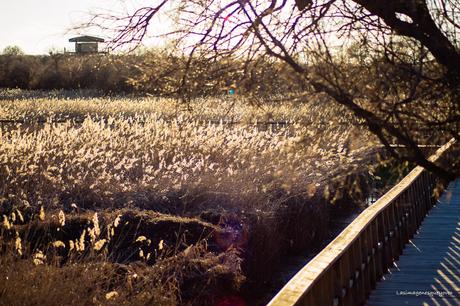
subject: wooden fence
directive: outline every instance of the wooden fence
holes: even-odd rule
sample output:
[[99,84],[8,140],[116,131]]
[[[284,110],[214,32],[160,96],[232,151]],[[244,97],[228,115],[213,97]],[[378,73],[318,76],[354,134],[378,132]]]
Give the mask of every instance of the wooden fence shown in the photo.
[[[376,202],[365,210],[327,246],[292,278],[271,301],[268,305],[272,306],[285,305],[309,305],[316,306],[363,305],[371,291],[382,276],[401,254],[404,246],[415,233],[427,212],[436,202],[433,190],[437,183],[436,176],[417,166],[413,171]],[[451,140],[430,157],[430,161],[437,161],[453,144],[455,140]]]

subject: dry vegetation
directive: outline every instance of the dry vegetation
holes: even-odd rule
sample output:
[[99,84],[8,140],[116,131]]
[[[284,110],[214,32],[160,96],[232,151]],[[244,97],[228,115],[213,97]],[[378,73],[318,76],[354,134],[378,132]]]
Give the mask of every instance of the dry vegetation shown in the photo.
[[[0,237],[0,262],[3,268],[0,274],[0,304],[162,304],[216,304],[253,298],[248,290],[265,287],[282,255],[316,246],[326,236],[330,210],[355,208],[367,195],[368,166],[375,160],[373,140],[343,116],[343,123],[333,123],[332,116],[344,111],[331,108],[324,103],[297,106],[292,103],[281,103],[257,107],[241,99],[226,100],[222,99],[196,100],[186,109],[173,100],[148,98],[31,98],[15,98],[19,92],[9,91],[2,94],[0,117],[23,122],[4,124],[0,130],[0,214],[2,218]],[[287,120],[287,124],[261,125],[255,121]],[[75,119],[60,123],[52,123],[57,119]],[[222,121],[240,122],[230,126]]]
[[[331,106],[331,102],[322,97],[312,96],[299,101],[294,99],[274,97],[269,101],[257,101],[239,96],[230,97],[226,96],[210,98],[195,99],[185,104],[175,99],[129,95],[125,97],[119,96],[108,97],[97,91],[88,90],[74,91],[59,90],[53,91],[28,91],[16,89],[0,90],[0,119],[4,120],[41,121],[48,119],[61,121],[66,120],[73,120],[82,121],[87,116],[103,118],[113,117],[118,118],[131,118],[135,117],[142,120],[152,116],[157,119],[172,120],[177,119],[191,121],[218,121],[242,123],[273,122],[310,124],[313,132],[322,124],[328,124],[331,130],[337,126],[342,131],[341,125],[345,125],[345,131],[355,119],[346,110]],[[304,103],[305,99],[310,99],[310,103]],[[341,112],[341,116],[337,117],[337,112]]]

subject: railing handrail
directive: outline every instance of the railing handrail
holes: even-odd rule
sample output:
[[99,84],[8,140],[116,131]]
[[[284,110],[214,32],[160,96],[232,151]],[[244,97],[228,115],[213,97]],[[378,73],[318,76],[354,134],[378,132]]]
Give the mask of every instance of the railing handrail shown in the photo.
[[[343,255],[360,236],[366,228],[370,226],[380,214],[392,204],[394,200],[400,196],[405,190],[409,188],[425,170],[421,167],[417,166],[405,177],[372,205],[366,209],[353,221],[331,242],[318,254],[310,261],[288,282],[268,304],[269,306],[280,305],[295,305],[299,304],[305,295],[318,281]],[[436,151],[437,152],[428,159],[433,162],[437,161],[446,150],[452,146],[456,140],[452,139]]]

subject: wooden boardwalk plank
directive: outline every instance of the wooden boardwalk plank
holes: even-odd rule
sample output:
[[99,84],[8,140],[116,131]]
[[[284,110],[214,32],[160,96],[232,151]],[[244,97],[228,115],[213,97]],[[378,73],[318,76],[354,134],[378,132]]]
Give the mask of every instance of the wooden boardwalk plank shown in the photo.
[[406,247],[399,259],[395,264],[376,286],[372,292],[366,304],[370,306],[417,305],[460,305],[460,178],[451,183],[440,199],[438,204],[433,207],[423,222],[418,232]]

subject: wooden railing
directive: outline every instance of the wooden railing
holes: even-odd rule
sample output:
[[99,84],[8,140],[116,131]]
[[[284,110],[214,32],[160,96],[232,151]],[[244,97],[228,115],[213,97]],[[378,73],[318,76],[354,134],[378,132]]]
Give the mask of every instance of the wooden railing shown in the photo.
[[[328,245],[293,277],[269,303],[270,306],[287,305],[337,306],[342,305],[363,305],[377,282],[399,256],[402,252],[404,246],[415,233],[427,212],[437,201],[432,192],[437,182],[436,177],[420,167],[416,167],[400,182],[371,206],[365,210]],[[430,157],[430,161],[437,161],[454,144],[453,139]]]

